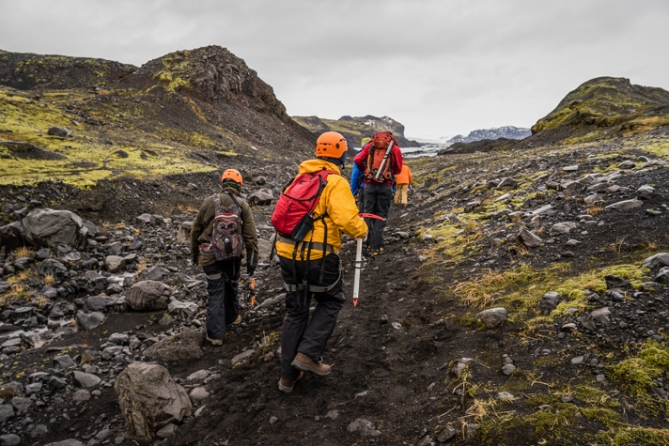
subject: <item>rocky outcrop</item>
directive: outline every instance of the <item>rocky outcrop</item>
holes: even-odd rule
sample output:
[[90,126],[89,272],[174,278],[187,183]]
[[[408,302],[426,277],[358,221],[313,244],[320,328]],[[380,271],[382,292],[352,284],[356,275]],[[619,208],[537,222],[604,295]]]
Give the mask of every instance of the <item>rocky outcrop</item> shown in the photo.
[[131,364],[118,375],[114,388],[118,397],[118,402],[129,430],[134,435],[149,438],[153,436],[156,430],[170,423],[180,422],[183,417],[192,414],[192,404],[188,395],[184,388],[173,381],[167,369],[157,364],[136,362]]

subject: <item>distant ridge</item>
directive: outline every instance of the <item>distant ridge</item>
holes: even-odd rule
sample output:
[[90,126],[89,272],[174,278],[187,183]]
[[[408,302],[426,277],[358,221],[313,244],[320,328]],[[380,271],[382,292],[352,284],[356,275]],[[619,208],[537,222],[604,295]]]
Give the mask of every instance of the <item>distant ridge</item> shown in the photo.
[[458,135],[447,141],[447,144],[463,143],[467,143],[484,140],[494,140],[499,138],[514,139],[518,140],[523,139],[531,135],[531,130],[528,128],[520,128],[512,126],[504,126],[504,127],[488,129],[480,129],[472,131],[466,136]]
[[336,120],[321,118],[314,116],[293,116],[292,119],[313,133],[318,134],[327,131],[336,131],[342,134],[347,140],[350,147],[359,147],[361,139],[367,137],[371,137],[375,131],[388,130],[392,132],[400,147],[417,147],[421,145],[417,142],[412,140],[408,140],[404,135],[405,128],[402,124],[387,116],[377,117],[371,115],[367,115],[363,117],[353,117],[346,115]]

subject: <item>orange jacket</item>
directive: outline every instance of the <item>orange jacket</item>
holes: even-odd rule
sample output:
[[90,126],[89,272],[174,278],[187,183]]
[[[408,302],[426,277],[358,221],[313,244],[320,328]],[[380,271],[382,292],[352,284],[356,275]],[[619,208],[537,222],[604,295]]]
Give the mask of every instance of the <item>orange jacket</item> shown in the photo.
[[412,175],[411,171],[409,167],[406,163],[403,163],[401,172],[395,176],[396,185],[397,184],[412,184]]

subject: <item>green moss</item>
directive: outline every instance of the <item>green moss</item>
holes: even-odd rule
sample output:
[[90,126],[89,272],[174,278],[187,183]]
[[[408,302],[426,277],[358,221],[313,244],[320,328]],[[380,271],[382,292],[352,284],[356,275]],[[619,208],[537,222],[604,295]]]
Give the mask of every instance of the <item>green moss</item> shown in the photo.
[[595,435],[588,435],[587,437],[595,441],[599,444],[618,446],[665,446],[669,445],[669,429],[658,429],[639,427],[625,427],[605,432],[600,432]]
[[589,405],[602,406],[612,408],[619,407],[620,403],[612,399],[611,398],[606,391],[588,386],[584,385],[581,385],[576,387],[575,395],[577,399]]
[[622,420],[620,415],[616,412],[610,409],[606,408],[582,408],[580,410],[582,415],[586,418],[590,420],[594,420],[600,422],[608,427],[613,427],[622,424]]
[[657,386],[652,379],[664,376],[669,360],[669,349],[652,340],[647,340],[643,349],[639,352],[638,356],[629,358],[607,368],[608,375],[621,389],[635,397],[641,406],[647,409],[651,414],[662,413],[669,414],[669,401],[658,398],[651,393],[652,387]]

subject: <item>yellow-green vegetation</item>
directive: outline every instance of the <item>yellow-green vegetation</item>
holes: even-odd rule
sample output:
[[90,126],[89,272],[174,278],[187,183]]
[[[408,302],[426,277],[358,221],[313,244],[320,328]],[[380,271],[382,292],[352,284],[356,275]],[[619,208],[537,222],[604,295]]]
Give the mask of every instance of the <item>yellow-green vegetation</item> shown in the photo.
[[595,435],[587,435],[588,439],[596,442],[595,444],[618,446],[664,446],[669,445],[669,429],[659,429],[639,427],[621,427],[623,428],[614,429],[604,432],[600,432]]
[[568,301],[560,303],[551,315],[554,316],[562,314],[569,308],[583,308],[587,306],[585,289],[600,293],[606,292],[606,284],[604,277],[609,273],[626,279],[630,279],[633,286],[640,286],[641,281],[648,270],[637,264],[626,264],[613,266],[599,270],[591,270],[575,276],[571,275],[572,266],[568,263],[559,263],[547,268],[541,269],[536,269],[528,265],[521,265],[516,268],[500,273],[488,271],[475,280],[462,282],[457,285],[454,292],[467,305],[482,308],[493,303],[508,306],[515,309],[519,312],[526,311],[536,311],[536,307],[539,300],[544,294],[550,291],[555,291],[562,295],[568,295]]
[[[103,142],[106,135],[96,128],[73,127],[72,122],[73,117],[62,110],[59,104],[78,100],[77,94],[60,98],[53,94],[46,103],[30,101],[28,96],[0,86],[0,139],[32,144],[41,153],[62,155],[63,159],[46,159],[42,156],[22,157],[14,156],[9,148],[0,146],[0,185],[32,185],[45,180],[58,181],[80,187],[91,187],[101,180],[131,176],[141,179],[173,174],[204,172],[217,170],[218,166],[190,159],[188,155],[194,147],[214,150],[216,145],[209,136],[199,133],[180,132],[177,138],[170,138],[171,134],[158,136],[168,138],[167,143],[154,136],[141,132],[131,133],[119,132],[117,136],[121,143],[111,146]],[[58,138],[47,135],[48,129],[53,126],[61,126],[75,129],[72,138]],[[234,156],[235,152],[219,150],[223,154]]]
[[188,58],[190,51],[183,51],[179,52],[176,52],[162,58],[162,61],[164,69],[158,72],[154,75],[154,79],[158,80],[165,86],[166,90],[173,92],[183,88],[190,87],[190,82],[186,77],[190,71],[190,68]]
[[626,359],[608,368],[608,375],[621,389],[637,398],[638,403],[653,413],[661,413],[665,416],[669,414],[669,403],[665,400],[653,395],[651,388],[658,386],[654,383],[653,378],[663,377],[669,369],[669,348],[649,339],[637,356]]

